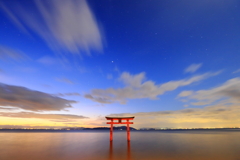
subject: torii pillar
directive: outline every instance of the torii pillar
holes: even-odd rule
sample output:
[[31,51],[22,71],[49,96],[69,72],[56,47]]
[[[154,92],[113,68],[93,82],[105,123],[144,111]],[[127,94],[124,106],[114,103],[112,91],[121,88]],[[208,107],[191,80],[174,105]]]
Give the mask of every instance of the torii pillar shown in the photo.
[[[110,141],[114,140],[113,139],[113,124],[127,124],[127,140],[130,141],[130,129],[129,124],[133,124],[133,122],[129,122],[129,120],[132,120],[136,117],[104,117],[108,120],[111,120],[111,122],[107,122],[107,124],[110,124]],[[114,122],[114,120],[118,120],[118,122]],[[126,120],[126,122],[122,122],[122,120]]]

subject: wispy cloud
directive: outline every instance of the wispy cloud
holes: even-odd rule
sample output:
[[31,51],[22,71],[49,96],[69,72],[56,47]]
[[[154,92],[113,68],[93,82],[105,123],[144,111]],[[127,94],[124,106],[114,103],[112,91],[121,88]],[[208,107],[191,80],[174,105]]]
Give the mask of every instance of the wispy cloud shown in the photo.
[[208,77],[216,75],[220,73],[221,72],[211,73],[207,73],[200,75],[194,76],[190,78],[176,81],[170,81],[166,83],[162,84],[156,84],[152,81],[151,80],[143,82],[146,77],[145,78],[145,73],[141,73],[136,75],[132,75],[127,72],[123,72],[120,77],[119,80],[123,82],[126,86],[124,88],[120,88],[114,89],[115,88],[101,89],[93,89],[90,94],[86,94],[84,97],[100,103],[113,103],[118,102],[122,104],[126,103],[128,99],[140,99],[142,98],[157,99],[159,95],[161,95],[165,93],[165,92],[172,91],[180,87],[189,85],[195,82],[208,78]]
[[18,110],[18,108],[14,108],[6,107],[0,107],[0,110]]
[[13,49],[12,48],[0,45],[0,59],[5,60],[14,60],[16,61],[25,60],[29,58],[21,51]]
[[90,54],[90,50],[101,50],[103,37],[99,26],[89,6],[85,0],[81,0],[77,1],[73,0],[50,0],[46,1],[38,0],[33,1],[35,4],[33,8],[29,8],[28,5],[24,5],[24,3],[19,3],[18,5],[14,6],[7,2],[1,1],[0,6],[2,9],[18,28],[28,33],[29,29],[39,35],[53,50],[68,51],[72,53],[85,53]]
[[187,73],[193,73],[197,71],[202,65],[202,63],[198,63],[200,64],[192,64],[188,67],[186,68],[184,72]]
[[70,93],[62,93],[54,94],[54,95],[63,97],[64,96],[80,96],[82,95],[76,92],[72,92]]
[[58,63],[57,59],[54,58],[49,56],[45,56],[40,58],[36,61],[38,62],[45,65],[53,65]]
[[240,71],[240,69],[237,70],[232,73],[239,73]]
[[56,80],[60,82],[62,82],[68,84],[74,84],[74,82],[67,78],[57,78]]
[[179,94],[178,97],[184,97],[186,101],[190,101],[191,99],[191,104],[194,105],[209,105],[215,102],[222,100],[224,100],[225,103],[239,103],[240,105],[240,78],[235,78],[229,80],[220,86],[208,90],[190,91],[184,91]]
[[[74,119],[53,119],[55,120],[51,120],[49,121],[58,122],[64,122],[62,123],[69,122],[76,122],[78,120]],[[77,123],[79,124],[78,121]]]
[[56,120],[60,120],[62,122],[67,122],[77,119],[75,120],[80,119],[84,119],[89,118],[84,116],[79,115],[65,114],[44,114],[28,112],[20,112],[16,113],[10,112],[0,112],[0,116],[4,117],[19,118],[32,118],[43,119]]
[[23,87],[19,86],[8,85],[6,84],[0,83],[0,106],[8,106],[20,108],[25,110],[38,111],[58,111],[63,110],[67,108],[70,108],[72,103],[76,103],[76,101],[68,100],[59,97],[53,96],[47,93],[42,92],[28,89],[28,88]]
[[0,125],[0,128],[16,128],[21,129],[28,128],[43,129],[50,128],[54,129],[57,128],[59,129],[68,127],[70,125],[65,124],[67,125],[55,126],[57,125],[52,126],[48,125],[43,125],[34,123],[34,124],[17,125]]

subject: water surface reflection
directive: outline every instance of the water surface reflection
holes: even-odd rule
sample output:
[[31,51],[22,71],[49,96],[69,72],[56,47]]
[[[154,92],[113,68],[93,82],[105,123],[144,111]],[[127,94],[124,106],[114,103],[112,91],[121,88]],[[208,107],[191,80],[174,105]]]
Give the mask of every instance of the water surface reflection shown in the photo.
[[91,132],[57,133],[8,133],[0,132],[0,160],[10,160],[14,159],[21,160],[31,159],[38,160],[67,160],[65,159],[74,160],[135,160],[203,160],[210,160],[214,159],[223,160],[240,160],[239,147],[240,149],[240,132],[237,131],[233,132],[213,132],[205,131],[199,132],[132,132],[131,141],[127,142],[125,132],[114,132],[114,138],[113,142],[109,142],[109,132]]
[[[126,149],[127,147],[127,155],[126,153],[127,157],[127,160],[131,160],[131,141],[127,141],[126,143],[127,145]],[[109,160],[114,160],[113,157],[113,141],[110,141],[109,150]]]

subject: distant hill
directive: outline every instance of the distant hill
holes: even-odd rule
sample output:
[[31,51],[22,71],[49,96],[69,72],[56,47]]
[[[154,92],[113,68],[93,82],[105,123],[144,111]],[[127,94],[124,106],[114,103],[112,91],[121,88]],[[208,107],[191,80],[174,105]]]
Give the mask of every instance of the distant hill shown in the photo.
[[[110,130],[110,127],[96,127],[94,128],[83,128],[83,130]],[[119,126],[117,127],[113,127],[113,130],[127,130],[127,127],[125,126]],[[130,130],[138,130],[132,127],[130,127]]]

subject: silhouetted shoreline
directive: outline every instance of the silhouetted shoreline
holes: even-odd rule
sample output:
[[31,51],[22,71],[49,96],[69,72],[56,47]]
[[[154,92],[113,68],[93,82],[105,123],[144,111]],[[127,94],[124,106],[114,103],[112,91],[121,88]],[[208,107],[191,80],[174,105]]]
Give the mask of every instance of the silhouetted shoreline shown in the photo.
[[[54,129],[48,128],[50,129],[36,129],[30,128],[23,129],[15,128],[4,128],[0,129],[0,132],[77,132],[92,131],[96,132],[97,131],[108,131],[111,129],[108,127],[103,127],[89,128],[85,128],[82,127],[78,128],[68,128]],[[156,132],[179,131],[240,131],[240,128],[203,128],[185,129],[159,129],[151,128],[147,129],[147,128],[136,129],[132,127],[131,126],[131,131],[139,132]],[[114,130],[117,131],[126,131],[125,125],[121,127],[114,127]]]

